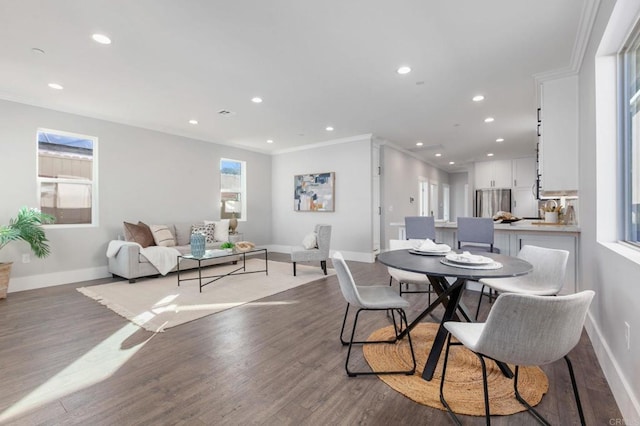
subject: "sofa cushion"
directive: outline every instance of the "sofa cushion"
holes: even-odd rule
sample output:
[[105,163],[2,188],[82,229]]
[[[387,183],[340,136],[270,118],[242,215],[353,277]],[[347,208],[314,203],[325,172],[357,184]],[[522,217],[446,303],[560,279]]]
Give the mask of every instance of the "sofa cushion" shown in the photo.
[[155,243],[159,246],[172,247],[176,245],[176,242],[174,236],[167,225],[149,225],[152,232]]
[[155,245],[154,237],[149,227],[145,224],[141,222],[137,224],[123,222],[125,237],[127,241],[135,242],[139,244],[144,248],[150,246]]
[[218,221],[213,221],[205,220],[204,223],[207,224],[214,224],[215,226],[214,233],[215,241],[220,241],[224,242],[229,241],[229,219],[223,219]]
[[196,224],[192,225],[191,230],[191,234],[198,233],[205,235],[205,243],[215,243],[215,224],[211,223],[207,224]]
[[[190,238],[194,222],[181,222],[174,224],[175,228],[175,233],[174,235],[176,239],[176,245],[180,246],[185,245],[190,245]],[[200,224],[204,224],[201,221]]]

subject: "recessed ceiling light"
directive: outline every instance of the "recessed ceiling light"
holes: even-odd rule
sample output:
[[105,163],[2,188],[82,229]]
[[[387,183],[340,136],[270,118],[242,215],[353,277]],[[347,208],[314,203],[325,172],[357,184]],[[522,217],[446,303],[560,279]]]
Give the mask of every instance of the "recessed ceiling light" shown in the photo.
[[274,141],[270,139],[266,141],[268,144],[272,144]]
[[49,83],[48,86],[53,89],[58,90],[63,90],[63,86],[57,83]]
[[449,164],[449,165],[453,165],[456,163],[454,161],[450,161]]
[[111,40],[108,36],[101,34],[100,34],[97,33],[92,35],[92,39],[98,43],[102,44],[107,45],[111,44]]
[[407,74],[411,72],[411,68],[407,66],[402,66],[397,69],[397,73],[402,75]]
[[479,102],[483,100],[484,100],[484,96],[482,95],[477,95],[472,98],[472,100],[475,102]]
[[494,118],[492,117],[489,117],[485,118],[484,122],[487,123],[493,122],[494,120]]
[[436,153],[435,155],[436,157],[440,157],[443,155],[440,153]]
[[335,129],[331,126],[327,126],[326,129],[326,131],[332,131]]
[[423,146],[423,142],[419,142],[421,141],[417,142],[416,141],[416,146]]
[[488,153],[487,156],[490,157],[494,156],[494,154],[492,153]]
[[495,142],[501,143],[499,142],[504,142],[504,138],[499,138],[495,140],[497,141]]
[[190,119],[192,120],[189,120],[189,124],[195,125],[198,124],[198,121],[194,119]]
[[253,97],[251,100],[252,102],[257,103],[262,103],[262,98],[258,97]]

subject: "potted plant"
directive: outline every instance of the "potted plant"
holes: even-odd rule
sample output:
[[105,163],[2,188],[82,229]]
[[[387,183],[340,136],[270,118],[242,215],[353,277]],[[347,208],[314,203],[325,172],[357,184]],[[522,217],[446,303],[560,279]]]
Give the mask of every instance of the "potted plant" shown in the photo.
[[[36,209],[31,209],[23,206],[19,211],[16,219],[10,219],[9,225],[0,225],[0,250],[13,241],[21,240],[27,242],[35,255],[40,258],[44,258],[50,254],[50,250],[44,229],[41,225],[55,222],[55,218],[51,215],[45,214]],[[12,262],[0,263],[0,298],[6,298]]]

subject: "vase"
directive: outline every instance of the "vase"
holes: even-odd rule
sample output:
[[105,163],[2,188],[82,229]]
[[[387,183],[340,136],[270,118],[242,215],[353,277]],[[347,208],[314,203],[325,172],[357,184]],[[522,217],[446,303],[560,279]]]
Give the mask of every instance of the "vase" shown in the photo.
[[200,233],[193,233],[190,238],[190,242],[191,254],[195,257],[203,257],[205,253],[205,236]]
[[231,234],[235,234],[236,233],[236,229],[238,225],[238,221],[236,217],[235,212],[229,220],[229,230]]

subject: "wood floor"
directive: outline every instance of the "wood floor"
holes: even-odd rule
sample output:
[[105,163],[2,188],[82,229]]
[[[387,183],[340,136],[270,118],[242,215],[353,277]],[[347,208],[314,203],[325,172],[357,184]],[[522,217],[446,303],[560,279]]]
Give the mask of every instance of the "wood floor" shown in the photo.
[[[346,350],[337,340],[345,304],[334,276],[155,334],[139,329],[123,318],[76,291],[76,287],[112,281],[107,279],[10,294],[0,305],[0,424],[35,425],[354,425],[429,425],[452,424],[445,412],[417,404],[391,389],[375,376],[347,377],[344,370]],[[587,422],[591,425],[607,425],[621,416],[597,362],[588,338],[584,332],[581,342],[571,354]],[[544,368],[550,379],[550,390],[537,408],[554,425],[578,424],[578,418],[565,365],[558,363]],[[388,284],[387,269],[380,265],[348,262],[358,284]],[[535,420],[527,412],[493,419],[495,425],[536,425]],[[389,323],[384,314],[366,314],[365,334]],[[409,313],[410,320],[424,306],[426,295],[407,295],[416,309]],[[484,418],[461,416],[464,425],[484,425]],[[476,307],[477,293],[470,293],[464,297],[468,308]],[[288,256],[270,253],[270,259],[287,261]]]

